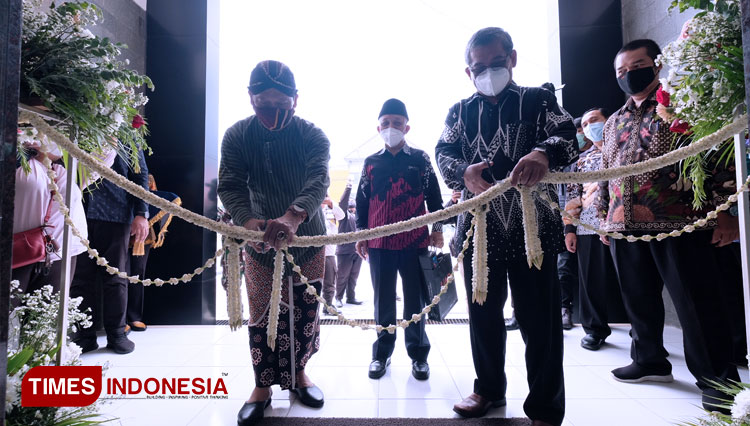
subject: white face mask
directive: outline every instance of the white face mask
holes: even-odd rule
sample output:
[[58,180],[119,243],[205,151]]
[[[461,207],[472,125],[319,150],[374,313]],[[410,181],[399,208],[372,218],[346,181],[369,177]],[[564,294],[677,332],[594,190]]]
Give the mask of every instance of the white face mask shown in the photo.
[[499,68],[489,68],[473,78],[475,86],[480,93],[486,96],[497,96],[506,87],[510,80],[510,73],[508,69],[504,67]]
[[393,128],[388,128],[381,130],[380,135],[388,147],[394,147],[398,145],[404,138],[404,133],[397,129]]

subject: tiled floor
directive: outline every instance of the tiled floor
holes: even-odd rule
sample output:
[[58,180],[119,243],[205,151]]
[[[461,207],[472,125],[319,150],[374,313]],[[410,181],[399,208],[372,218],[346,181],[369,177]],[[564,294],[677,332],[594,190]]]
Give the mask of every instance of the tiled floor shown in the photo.
[[[427,327],[433,350],[429,358],[432,375],[428,381],[418,382],[410,374],[410,363],[400,334],[391,368],[380,381],[370,380],[367,375],[373,333],[342,326],[322,326],[321,351],[311,359],[308,370],[310,376],[324,391],[327,400],[323,409],[310,409],[300,404],[286,392],[275,386],[272,406],[266,412],[267,416],[320,417],[454,417],[452,405],[471,392],[474,375],[469,345],[468,327],[464,325],[436,325]],[[104,406],[103,412],[118,417],[122,425],[235,425],[237,412],[252,389],[253,373],[251,368],[246,329],[232,333],[227,326],[151,326],[146,332],[129,335],[136,344],[136,351],[127,355],[116,355],[104,348],[82,356],[84,363],[90,365],[109,363],[107,377],[187,377],[226,378],[229,400],[114,400]],[[701,415],[699,394],[681,353],[681,331],[671,327],[664,330],[676,381],[670,384],[623,384],[610,379],[609,370],[630,363],[628,326],[618,326],[604,347],[598,352],[588,352],[578,345],[583,332],[579,326],[565,333],[565,370],[567,405],[565,425],[637,425],[656,426],[673,424]],[[524,346],[518,331],[508,333],[507,373],[509,382],[507,407],[491,411],[490,416],[525,417],[522,407],[528,389],[525,377]],[[748,380],[747,369],[741,372],[743,379]],[[105,338],[100,336],[99,345],[106,344]]]

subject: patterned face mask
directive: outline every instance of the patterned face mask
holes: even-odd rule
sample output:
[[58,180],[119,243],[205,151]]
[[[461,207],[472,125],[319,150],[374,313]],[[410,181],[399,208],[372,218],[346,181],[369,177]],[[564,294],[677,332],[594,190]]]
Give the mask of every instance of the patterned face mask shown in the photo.
[[292,120],[295,110],[293,109],[285,109],[273,107],[253,107],[257,117],[259,118],[264,127],[272,131],[277,131],[286,127]]

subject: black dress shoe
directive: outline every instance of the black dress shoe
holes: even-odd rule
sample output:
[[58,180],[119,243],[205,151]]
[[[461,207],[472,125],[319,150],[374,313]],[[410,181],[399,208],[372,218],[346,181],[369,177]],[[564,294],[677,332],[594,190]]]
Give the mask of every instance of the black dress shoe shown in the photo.
[[570,308],[563,307],[561,312],[562,320],[562,328],[565,330],[569,330],[573,328],[572,316],[572,312]]
[[592,334],[588,334],[581,339],[581,346],[586,349],[593,351],[599,350],[606,340],[604,338],[600,338]]
[[324,404],[324,397],[321,389],[314,385],[309,387],[299,388],[290,389],[290,391],[298,396],[301,403],[307,406],[314,408],[321,408]]
[[264,411],[271,403],[271,398],[267,399],[269,400],[252,402],[245,402],[238,414],[237,421],[238,426],[249,426],[264,418]]
[[369,371],[368,376],[372,379],[378,379],[385,375],[387,367],[391,361],[389,357],[386,361],[376,360],[372,361],[369,367]]
[[99,347],[96,336],[90,338],[81,338],[74,340],[73,344],[74,343],[80,347],[81,347],[81,353],[86,353],[98,349]]
[[121,354],[125,354],[130,353],[134,351],[135,346],[134,342],[129,340],[123,332],[118,334],[110,335],[107,336],[107,348],[112,349],[116,353]]
[[412,361],[412,374],[415,379],[420,380],[425,380],[429,379],[430,371],[428,363],[424,361]]
[[710,412],[718,412],[727,415],[731,415],[730,407],[733,405],[733,397],[713,388],[708,388],[702,391],[702,405],[704,409]]
[[361,305],[365,302],[359,300],[353,299],[349,299],[345,302],[348,304],[353,305]]

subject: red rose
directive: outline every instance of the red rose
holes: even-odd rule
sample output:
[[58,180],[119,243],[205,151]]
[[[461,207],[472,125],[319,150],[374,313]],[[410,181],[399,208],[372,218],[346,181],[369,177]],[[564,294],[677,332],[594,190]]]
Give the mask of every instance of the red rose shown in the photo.
[[674,121],[670,127],[670,131],[677,133],[683,134],[688,132],[691,128],[690,124],[684,121],[677,119],[679,120],[674,120]]
[[144,119],[139,115],[137,113],[133,118],[132,123],[132,127],[136,129],[137,129],[144,125],[145,123]]
[[660,86],[657,91],[656,94],[657,102],[662,105],[666,107],[670,107],[670,95],[668,92],[664,91],[662,87]]

